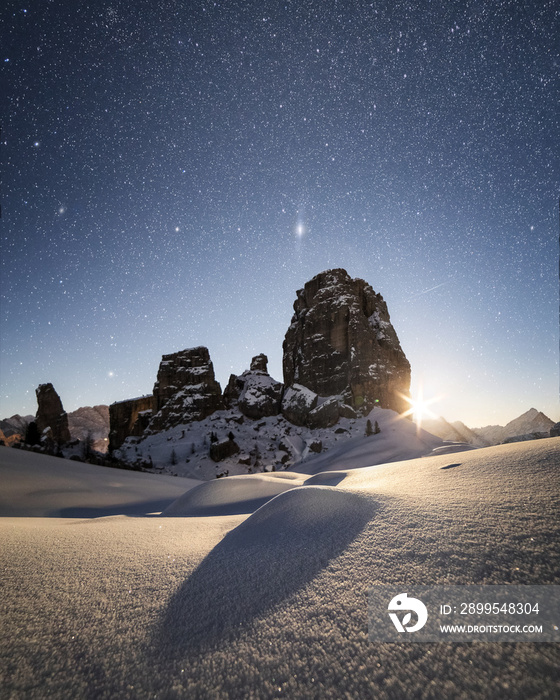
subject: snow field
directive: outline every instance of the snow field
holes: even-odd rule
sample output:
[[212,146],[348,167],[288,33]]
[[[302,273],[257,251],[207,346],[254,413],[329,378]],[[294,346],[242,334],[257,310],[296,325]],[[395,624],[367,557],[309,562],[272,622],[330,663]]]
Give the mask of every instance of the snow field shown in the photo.
[[[560,437],[348,470],[343,459],[330,464],[331,471],[310,475],[288,473],[243,476],[249,496],[272,497],[251,515],[225,515],[229,503],[240,503],[244,491],[230,478],[195,486],[189,506],[221,510],[222,514],[206,517],[0,518],[0,564],[2,572],[0,682],[7,697],[194,698],[427,698],[555,698],[558,688],[558,649],[554,644],[371,644],[367,638],[367,589],[375,584],[454,584],[483,583],[560,584],[559,521]],[[35,508],[33,486],[40,469],[62,469],[59,460],[22,452],[17,473],[10,471],[10,489]],[[132,481],[120,491],[122,505],[143,487],[146,501],[151,498],[157,476],[125,472]],[[92,502],[113,470],[93,466],[89,484]],[[73,507],[81,492],[66,490],[64,512]],[[60,481],[55,493],[41,496],[62,498]],[[274,495],[285,483],[295,487]]]

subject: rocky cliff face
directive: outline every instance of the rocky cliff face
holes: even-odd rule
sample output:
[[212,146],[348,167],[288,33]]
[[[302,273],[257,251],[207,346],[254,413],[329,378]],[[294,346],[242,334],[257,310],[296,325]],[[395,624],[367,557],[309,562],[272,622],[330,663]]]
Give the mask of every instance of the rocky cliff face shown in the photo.
[[154,414],[147,430],[155,432],[173,427],[181,423],[202,420],[215,411],[223,408],[221,387],[215,379],[213,366],[207,348],[200,346],[163,356],[160,365],[153,393],[153,404]]
[[268,357],[263,353],[262,353],[254,357],[253,356],[250,366],[250,371],[261,371],[268,374]]
[[13,432],[6,434],[0,427],[0,446],[4,446],[11,447],[18,444],[23,441],[25,436],[20,433]]
[[119,448],[127,437],[132,436],[140,436],[148,426],[152,414],[153,400],[153,396],[149,395],[112,404],[109,408],[109,420],[110,424],[109,439],[109,452]]
[[320,396],[342,395],[346,403],[363,413],[377,405],[403,413],[408,407],[408,403],[400,394],[408,395],[410,386],[410,367],[391,322],[385,301],[364,280],[351,278],[344,269],[335,269],[320,273],[298,290],[294,308],[294,314],[283,344],[283,361],[284,383],[288,387],[298,384],[311,390]]
[[38,410],[35,418],[40,435],[43,435],[48,428],[50,429],[48,439],[51,439],[59,445],[69,442],[71,438],[68,426],[68,417],[64,410],[59,396],[51,383],[39,385],[36,391],[38,406]]

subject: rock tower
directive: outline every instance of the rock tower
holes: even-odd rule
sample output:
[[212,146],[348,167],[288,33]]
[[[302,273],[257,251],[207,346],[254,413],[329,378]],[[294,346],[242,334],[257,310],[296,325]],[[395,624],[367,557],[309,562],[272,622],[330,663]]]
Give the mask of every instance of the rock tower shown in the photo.
[[35,421],[40,435],[43,435],[46,430],[50,428],[50,436],[54,442],[60,445],[69,442],[71,438],[68,425],[68,418],[59,396],[50,382],[45,384],[40,384],[36,390],[36,395],[38,404],[38,408]]
[[352,279],[344,269],[332,269],[318,274],[297,291],[297,298],[294,304],[294,314],[283,344],[283,369],[285,386],[301,385],[321,396],[342,396],[344,402],[362,413],[367,412],[376,405],[402,413],[410,407],[403,395],[408,397],[410,386],[410,365],[401,347],[396,333],[391,323],[387,306],[381,295],[375,293],[371,286],[362,279]]

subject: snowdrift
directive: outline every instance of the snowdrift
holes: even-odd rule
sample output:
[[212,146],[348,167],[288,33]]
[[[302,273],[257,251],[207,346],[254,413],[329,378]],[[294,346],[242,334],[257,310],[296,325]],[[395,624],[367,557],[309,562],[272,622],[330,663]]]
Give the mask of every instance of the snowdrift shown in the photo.
[[234,476],[200,484],[190,490],[170,505],[162,512],[162,516],[203,516],[251,513],[273,497],[302,483],[302,479],[299,475],[292,473],[280,473],[275,475],[261,474],[242,476]]

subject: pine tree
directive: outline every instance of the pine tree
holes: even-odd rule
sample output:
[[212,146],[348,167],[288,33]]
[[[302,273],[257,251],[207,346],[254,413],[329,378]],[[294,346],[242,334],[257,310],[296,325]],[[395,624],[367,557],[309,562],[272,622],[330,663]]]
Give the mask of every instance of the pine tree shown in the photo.
[[366,424],[365,435],[366,436],[371,436],[373,433],[372,425],[370,419],[368,419]]
[[381,431],[377,420],[376,419],[374,426],[374,434],[379,434]]

